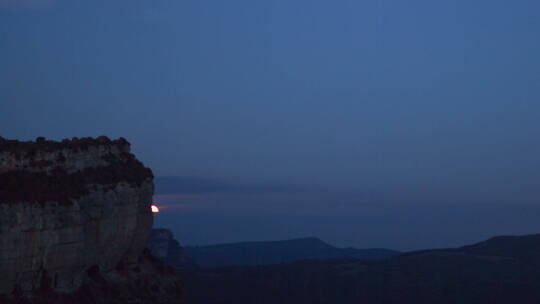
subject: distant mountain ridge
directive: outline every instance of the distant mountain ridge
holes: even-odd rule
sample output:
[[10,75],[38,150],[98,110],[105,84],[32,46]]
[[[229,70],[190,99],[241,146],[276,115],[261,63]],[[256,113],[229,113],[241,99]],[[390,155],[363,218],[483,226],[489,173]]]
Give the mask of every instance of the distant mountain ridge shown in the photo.
[[373,304],[431,304],[435,303],[450,304],[536,304],[540,303],[540,234],[519,236],[498,236],[475,244],[454,248],[424,250],[405,253],[391,258],[374,261],[362,261],[353,259],[316,261],[313,260],[263,266],[244,266],[203,269],[186,277],[185,281],[189,294],[189,303],[198,304],[208,303],[223,304],[229,303],[244,304],[270,304],[274,303],[291,304],[335,303],[346,304],[366,303]]
[[456,256],[466,256],[478,258],[505,259],[517,259],[540,265],[540,234],[530,234],[532,235],[514,236],[496,236],[484,241],[473,244],[455,248],[432,249],[408,252],[403,254],[402,257],[405,258],[412,256],[440,255],[442,254]]
[[330,245],[315,237],[303,238],[279,241],[265,241],[233,243],[191,247],[184,247],[185,254],[194,260],[200,267],[245,266],[266,265],[293,262],[303,260],[320,260],[342,258],[350,258],[366,260],[372,260],[383,259],[398,255],[400,252],[392,250],[376,248],[372,249],[338,248]]

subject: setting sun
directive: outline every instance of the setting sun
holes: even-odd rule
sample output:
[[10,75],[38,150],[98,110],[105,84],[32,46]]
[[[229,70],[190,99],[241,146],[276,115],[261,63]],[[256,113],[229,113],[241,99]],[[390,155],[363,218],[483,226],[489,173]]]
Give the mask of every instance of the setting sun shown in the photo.
[[152,213],[159,213],[160,211],[158,206],[154,204],[153,205],[152,203],[151,208]]

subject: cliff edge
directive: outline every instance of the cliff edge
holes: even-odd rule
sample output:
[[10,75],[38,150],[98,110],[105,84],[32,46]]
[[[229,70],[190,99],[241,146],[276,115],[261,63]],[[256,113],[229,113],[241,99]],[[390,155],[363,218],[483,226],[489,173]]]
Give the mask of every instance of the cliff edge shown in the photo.
[[0,138],[0,274],[0,293],[6,300],[23,298],[29,301],[47,301],[54,303],[177,303],[181,290],[175,276],[147,252],[143,253],[153,220],[150,208],[154,189],[152,172],[130,153],[130,145],[125,139],[111,140],[106,137],[63,140],[59,142],[39,138],[31,143]]

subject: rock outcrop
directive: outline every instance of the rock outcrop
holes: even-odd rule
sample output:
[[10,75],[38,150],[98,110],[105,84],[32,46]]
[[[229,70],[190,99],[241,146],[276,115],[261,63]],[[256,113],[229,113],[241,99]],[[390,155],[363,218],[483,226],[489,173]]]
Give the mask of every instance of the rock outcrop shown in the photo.
[[34,143],[0,139],[0,274],[0,294],[6,295],[7,299],[15,297],[50,299],[59,302],[83,291],[86,296],[66,303],[87,303],[92,298],[95,303],[176,303],[180,291],[175,276],[156,260],[143,252],[153,221],[150,205],[153,194],[153,176],[151,170],[147,168],[130,153],[130,145],[125,139],[111,140],[105,137],[95,139],[89,138],[65,140],[61,142],[51,141],[39,137]]
[[147,246],[151,252],[151,254],[159,259],[166,264],[171,266],[181,273],[189,272],[197,270],[199,267],[194,260],[186,255],[184,249],[174,237],[173,233],[167,229],[160,228],[152,230],[148,239]]

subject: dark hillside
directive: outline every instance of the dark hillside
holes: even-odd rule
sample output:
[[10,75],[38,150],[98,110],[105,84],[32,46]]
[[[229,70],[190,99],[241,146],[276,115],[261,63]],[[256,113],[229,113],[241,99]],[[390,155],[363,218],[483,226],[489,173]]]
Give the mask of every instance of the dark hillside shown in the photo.
[[202,270],[185,276],[185,281],[187,286],[189,302],[194,304],[211,303],[235,303],[239,304],[256,303],[312,304],[317,303],[338,303],[401,304],[405,303],[424,304],[440,303],[479,304],[540,303],[540,254],[540,235],[529,235],[517,237],[497,237],[472,245],[458,248],[417,251],[380,261],[339,260],[327,261],[305,261],[275,265],[244,267],[226,267]]

